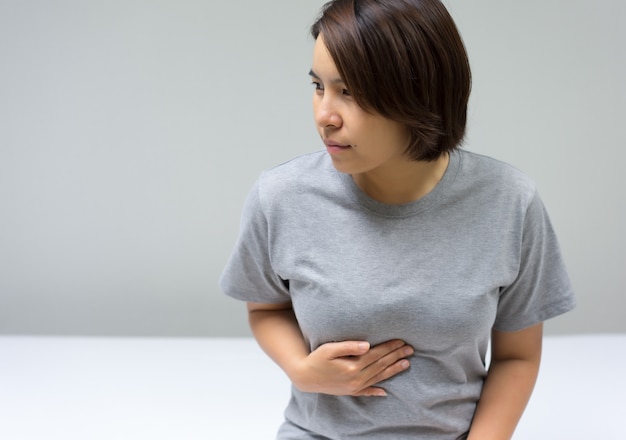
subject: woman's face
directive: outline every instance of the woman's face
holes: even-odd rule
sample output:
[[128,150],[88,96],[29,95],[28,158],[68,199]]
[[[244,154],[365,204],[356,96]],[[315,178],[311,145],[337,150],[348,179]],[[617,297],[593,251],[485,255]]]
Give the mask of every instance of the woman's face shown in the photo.
[[378,114],[368,113],[357,104],[344,83],[320,35],[317,39],[314,47],[312,68],[310,73],[315,89],[313,97],[313,107],[316,126],[336,169],[342,172],[354,175],[364,173],[393,172],[395,164],[405,163],[409,160],[405,153],[410,138],[409,131],[404,125],[386,118]]

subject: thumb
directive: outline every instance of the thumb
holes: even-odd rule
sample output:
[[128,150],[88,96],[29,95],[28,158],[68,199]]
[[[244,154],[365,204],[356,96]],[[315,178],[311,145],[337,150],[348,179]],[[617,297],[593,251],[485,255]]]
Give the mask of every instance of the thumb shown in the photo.
[[370,348],[370,344],[365,341],[343,341],[341,342],[335,342],[329,343],[324,345],[324,348],[329,358],[335,358],[351,356],[357,356],[365,354]]

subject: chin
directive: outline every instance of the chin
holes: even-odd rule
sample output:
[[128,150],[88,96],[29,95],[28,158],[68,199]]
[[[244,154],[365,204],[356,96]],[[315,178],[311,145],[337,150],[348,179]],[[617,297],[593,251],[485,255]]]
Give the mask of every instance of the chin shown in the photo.
[[332,162],[335,169],[340,172],[346,174],[354,174],[355,170],[353,166],[351,166],[343,161],[337,160],[331,157],[332,161]]

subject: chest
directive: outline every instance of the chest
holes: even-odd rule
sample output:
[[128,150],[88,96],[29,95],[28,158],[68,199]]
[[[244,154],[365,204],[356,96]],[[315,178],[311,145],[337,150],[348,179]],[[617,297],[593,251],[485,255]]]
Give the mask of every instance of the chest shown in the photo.
[[273,246],[274,263],[280,276],[289,280],[292,300],[300,326],[312,348],[329,341],[364,339],[374,344],[393,338],[401,338],[424,350],[452,347],[464,339],[471,340],[487,337],[495,317],[500,287],[512,281],[516,275],[516,250],[509,226],[496,227],[490,222],[480,222],[462,227],[450,227],[454,220],[441,221],[441,211],[437,219],[425,215],[418,218],[393,219],[343,214],[332,216],[309,216],[300,223],[284,226]]

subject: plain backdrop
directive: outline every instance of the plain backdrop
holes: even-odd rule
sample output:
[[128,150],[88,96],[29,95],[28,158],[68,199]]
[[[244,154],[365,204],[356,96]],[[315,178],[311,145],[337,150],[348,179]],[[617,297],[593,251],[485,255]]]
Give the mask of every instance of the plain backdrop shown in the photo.
[[[312,92],[308,76],[313,42],[307,31],[324,1],[303,0],[241,1],[183,0],[0,0],[0,334],[33,334],[135,336],[249,336],[243,305],[222,295],[216,282],[236,239],[243,200],[260,170],[322,146],[314,129],[310,103]],[[466,148],[501,159],[523,170],[536,181],[554,223],[577,294],[578,309],[547,324],[547,333],[626,332],[626,257],[626,187],[624,183],[626,107],[626,3],[622,0],[447,0],[466,43],[474,75]]]

